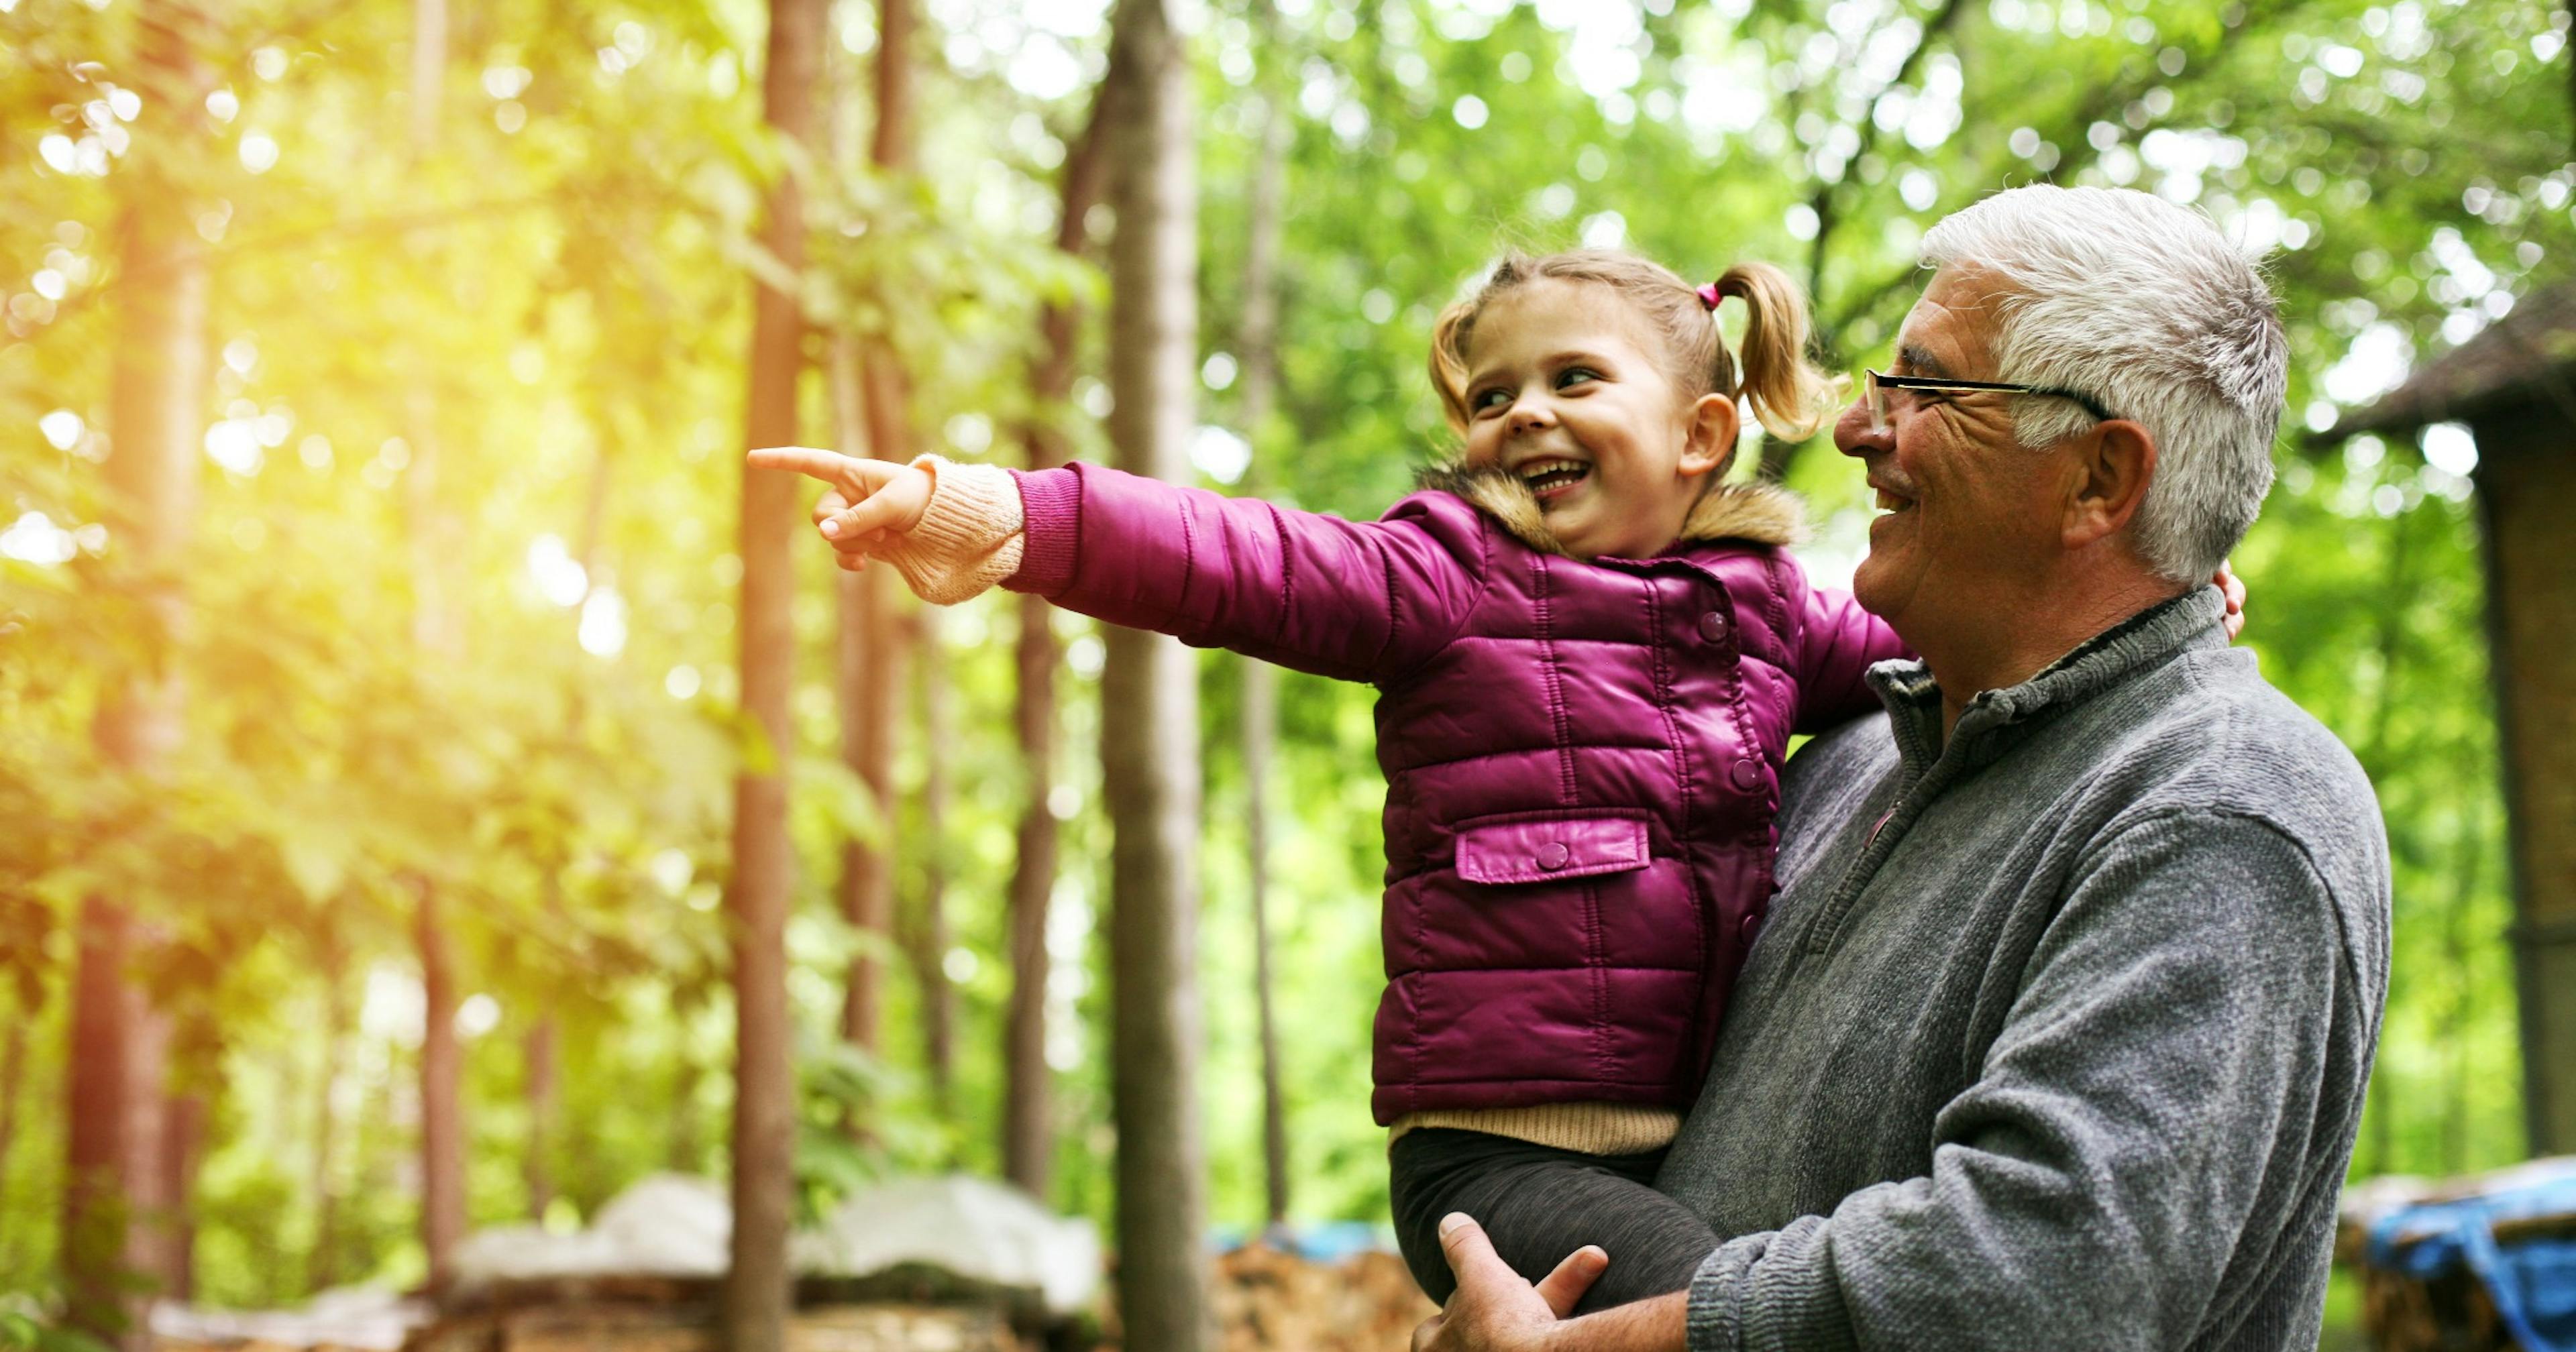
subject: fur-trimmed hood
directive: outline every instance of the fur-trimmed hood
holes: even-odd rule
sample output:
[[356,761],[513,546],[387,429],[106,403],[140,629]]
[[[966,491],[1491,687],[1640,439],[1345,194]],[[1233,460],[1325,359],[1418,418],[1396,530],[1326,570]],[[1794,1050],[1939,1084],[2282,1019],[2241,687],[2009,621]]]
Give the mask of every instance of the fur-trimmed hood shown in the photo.
[[[1734,540],[1779,547],[1806,539],[1807,525],[1801,500],[1789,491],[1763,483],[1721,483],[1707,490],[1689,512],[1676,544]],[[1529,547],[1547,553],[1571,557],[1544,521],[1543,511],[1525,482],[1496,466],[1471,467],[1453,462],[1426,467],[1417,473],[1417,488],[1450,493],[1480,508]]]

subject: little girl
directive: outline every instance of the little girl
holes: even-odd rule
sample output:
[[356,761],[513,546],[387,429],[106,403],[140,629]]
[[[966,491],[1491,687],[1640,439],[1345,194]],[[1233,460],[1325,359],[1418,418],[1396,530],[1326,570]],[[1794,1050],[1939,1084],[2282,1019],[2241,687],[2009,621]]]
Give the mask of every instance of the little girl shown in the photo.
[[[1877,707],[1862,672],[1902,645],[1845,594],[1812,588],[1783,548],[1802,528],[1796,500],[1772,487],[1723,483],[1745,407],[1776,435],[1801,440],[1818,426],[1831,387],[1803,358],[1808,322],[1797,290],[1776,268],[1748,263],[1697,289],[1661,266],[1620,252],[1590,251],[1502,259],[1477,294],[1441,315],[1429,364],[1465,454],[1373,523],[1351,523],[1082,465],[1029,474],[926,457],[906,467],[794,447],[752,452],[753,465],[801,470],[835,485],[816,512],[848,568],[871,556],[894,564],[923,599],[953,604],[997,582],[1094,617],[1378,687],[1379,760],[1386,777],[1385,991],[1376,1018],[1373,1110],[1391,1136],[1392,1203],[1403,1252],[1427,1292],[1444,1302],[1453,1285],[1434,1227],[1452,1210],[1476,1217],[1504,1258],[1533,1281],[1585,1243],[1611,1256],[1584,1309],[1681,1289],[1719,1238],[1649,1183],[1697,1091],[1728,993],[1771,895],[1778,771],[1790,738]],[[1741,377],[1712,313],[1726,297],[1747,306]]]

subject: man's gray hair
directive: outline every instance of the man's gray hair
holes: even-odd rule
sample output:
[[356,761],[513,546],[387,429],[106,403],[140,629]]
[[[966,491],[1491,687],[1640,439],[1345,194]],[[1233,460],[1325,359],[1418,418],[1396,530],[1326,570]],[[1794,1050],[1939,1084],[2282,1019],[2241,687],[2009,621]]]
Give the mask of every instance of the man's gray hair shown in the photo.
[[[1956,265],[1994,270],[2008,285],[1996,347],[2000,380],[2078,390],[2109,411],[2140,424],[2154,437],[2160,457],[2146,496],[2131,523],[2137,550],[2161,577],[2187,583],[2208,579],[2249,528],[2273,479],[2271,451],[2284,398],[2288,349],[2275,304],[2252,256],[2228,242],[2207,216],[2140,191],[2033,185],[1999,193],[1942,220],[1923,237],[1919,257],[1929,267]],[[2014,407],[2018,439],[2027,447],[2046,447],[2093,425],[2090,415],[2070,400],[2021,396]]]

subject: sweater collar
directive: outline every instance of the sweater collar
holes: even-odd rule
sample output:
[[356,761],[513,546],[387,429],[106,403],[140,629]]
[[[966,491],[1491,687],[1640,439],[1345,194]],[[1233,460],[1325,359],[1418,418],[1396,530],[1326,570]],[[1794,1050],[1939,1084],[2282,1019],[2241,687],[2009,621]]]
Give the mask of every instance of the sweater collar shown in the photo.
[[2024,682],[1976,695],[1944,744],[1941,728],[1941,690],[1921,660],[1882,661],[1866,675],[1888,710],[1901,757],[1909,770],[1919,774],[1947,754],[1973,766],[1991,762],[2019,740],[2018,730],[2044,716],[2084,702],[2187,648],[2224,646],[2224,599],[2215,587],[2202,586],[2155,605],[2088,639]]
[[[1668,555],[1691,545],[1728,540],[1775,546],[1795,543],[1806,536],[1802,502],[1789,491],[1762,482],[1715,485],[1695,503]],[[1418,488],[1452,493],[1484,511],[1523,543],[1540,552],[1566,556],[1566,550],[1545,524],[1543,512],[1525,483],[1498,467],[1445,464],[1423,468],[1417,475]]]

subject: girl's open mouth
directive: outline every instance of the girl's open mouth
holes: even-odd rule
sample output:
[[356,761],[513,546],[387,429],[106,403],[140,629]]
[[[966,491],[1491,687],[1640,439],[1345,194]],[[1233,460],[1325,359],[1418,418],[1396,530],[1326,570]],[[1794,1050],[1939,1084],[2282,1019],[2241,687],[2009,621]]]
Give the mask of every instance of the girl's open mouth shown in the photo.
[[1567,460],[1537,461],[1522,467],[1516,472],[1542,505],[1566,493],[1589,477],[1591,466],[1585,463]]

